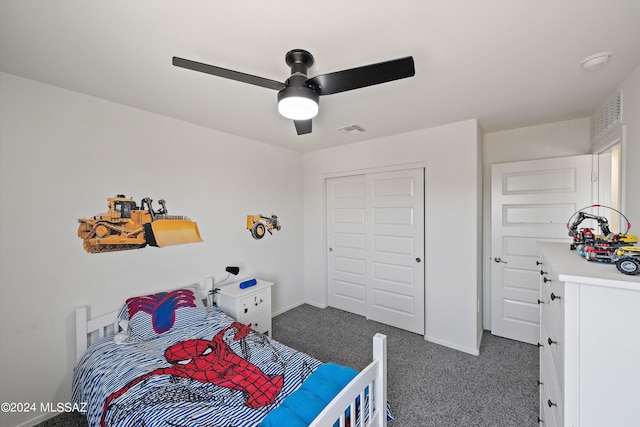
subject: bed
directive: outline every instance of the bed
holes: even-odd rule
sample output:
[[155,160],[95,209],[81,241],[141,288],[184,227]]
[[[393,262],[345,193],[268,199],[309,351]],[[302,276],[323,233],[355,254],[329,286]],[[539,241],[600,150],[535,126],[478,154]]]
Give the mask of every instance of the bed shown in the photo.
[[86,306],[75,309],[77,364],[73,372],[72,401],[85,409],[90,427],[160,427],[383,427],[391,417],[386,394],[386,336],[377,333],[373,338],[373,361],[361,372],[333,363],[324,363],[240,324],[217,308],[203,306],[196,290],[187,287],[128,299],[119,310],[91,319]]

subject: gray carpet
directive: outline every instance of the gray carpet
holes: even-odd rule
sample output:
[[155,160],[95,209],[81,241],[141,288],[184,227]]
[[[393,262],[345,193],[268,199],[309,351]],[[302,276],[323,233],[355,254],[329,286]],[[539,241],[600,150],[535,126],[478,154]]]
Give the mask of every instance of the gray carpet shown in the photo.
[[390,427],[469,426],[538,426],[538,386],[539,352],[536,346],[497,337],[485,331],[479,357],[427,342],[421,336],[378,323],[333,308],[321,309],[303,305],[274,318],[274,338],[284,343],[314,356],[323,361],[332,361],[359,369],[367,365],[371,358],[371,338],[377,332],[386,334],[388,339],[388,398],[396,420],[389,423]]
[[[332,308],[320,309],[304,304],[273,318],[274,339],[325,361],[332,361],[361,370],[371,361],[371,338],[377,331],[388,336],[388,396],[395,418],[389,427],[510,426],[537,426],[538,406],[538,377],[539,357],[537,347],[484,333],[480,356],[474,356],[427,342],[421,336],[378,323]],[[87,427],[86,419],[78,414],[62,414],[36,426],[41,427]]]

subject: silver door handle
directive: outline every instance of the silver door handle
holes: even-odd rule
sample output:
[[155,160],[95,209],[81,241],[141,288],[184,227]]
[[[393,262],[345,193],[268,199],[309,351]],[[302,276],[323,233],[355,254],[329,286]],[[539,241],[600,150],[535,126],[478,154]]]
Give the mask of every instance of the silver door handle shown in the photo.
[[494,257],[493,260],[497,263],[503,263],[507,264],[507,262],[502,260],[500,257]]

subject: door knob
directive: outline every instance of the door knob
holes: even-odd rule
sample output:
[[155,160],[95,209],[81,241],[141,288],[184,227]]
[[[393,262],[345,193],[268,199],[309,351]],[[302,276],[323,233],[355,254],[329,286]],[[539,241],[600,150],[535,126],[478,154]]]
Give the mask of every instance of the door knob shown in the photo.
[[421,258],[417,257],[416,260],[417,263],[420,263],[421,262]]
[[507,264],[508,263],[504,261],[499,257],[495,257],[493,258],[494,262],[499,263],[503,263]]

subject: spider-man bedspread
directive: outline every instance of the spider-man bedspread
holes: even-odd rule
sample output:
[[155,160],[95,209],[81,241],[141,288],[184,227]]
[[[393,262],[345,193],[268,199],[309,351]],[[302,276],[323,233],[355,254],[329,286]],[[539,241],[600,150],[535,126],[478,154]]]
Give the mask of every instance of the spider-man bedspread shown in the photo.
[[270,410],[276,407],[290,394],[320,365],[320,361],[255,332],[235,321],[215,308],[206,320],[199,320],[148,340],[130,340],[120,344],[115,343],[113,337],[101,339],[89,348],[75,369],[72,394],[74,403],[87,402],[87,418],[91,427],[105,426],[220,427],[256,427]]

